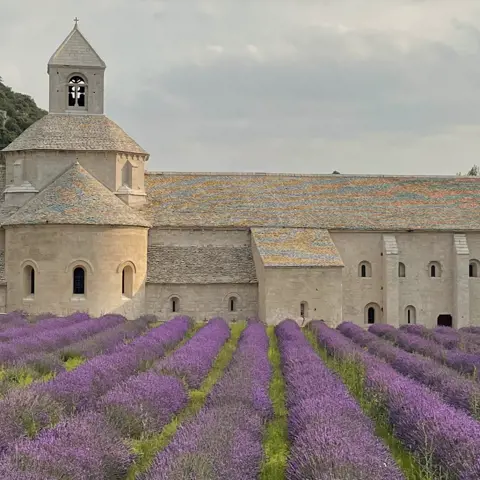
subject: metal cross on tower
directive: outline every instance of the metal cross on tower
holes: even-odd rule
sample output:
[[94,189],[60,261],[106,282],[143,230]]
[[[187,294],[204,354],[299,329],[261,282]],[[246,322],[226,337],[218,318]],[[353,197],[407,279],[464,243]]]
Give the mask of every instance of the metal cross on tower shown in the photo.
[[74,18],[75,26],[76,28],[79,21],[78,17],[76,17]]

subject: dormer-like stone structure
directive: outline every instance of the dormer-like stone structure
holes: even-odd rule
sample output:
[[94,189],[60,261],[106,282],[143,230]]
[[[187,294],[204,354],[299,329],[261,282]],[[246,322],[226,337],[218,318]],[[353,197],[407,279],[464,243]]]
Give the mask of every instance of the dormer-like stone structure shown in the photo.
[[145,164],[149,157],[148,153],[131,138],[114,122],[104,115],[104,85],[106,65],[75,24],[71,32],[57,49],[48,62],[49,88],[49,113],[26,130],[17,139],[4,149],[6,169],[5,203],[9,206],[21,206],[49,184],[58,176],[77,161],[92,175],[129,206],[138,207],[144,204],[146,199],[144,182]]

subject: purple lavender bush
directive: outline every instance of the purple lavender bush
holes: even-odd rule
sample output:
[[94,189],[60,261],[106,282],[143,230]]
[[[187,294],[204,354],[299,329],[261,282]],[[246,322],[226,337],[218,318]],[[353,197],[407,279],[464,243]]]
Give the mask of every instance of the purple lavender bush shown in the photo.
[[166,424],[170,422],[173,416],[186,406],[188,402],[188,395],[182,382],[176,378],[157,374],[149,371],[130,378],[109,391],[100,401],[97,409],[103,413],[109,424],[113,426],[126,437],[140,438],[161,431]]
[[262,442],[264,427],[264,421],[261,416],[252,411],[242,404],[209,408],[203,408],[193,420],[180,426],[171,443],[161,452],[157,456],[150,471],[146,474],[140,476],[140,480],[221,480],[225,479],[234,480],[257,480],[262,458]]
[[198,389],[212,367],[216,357],[224,344],[230,336],[230,330],[224,319],[215,318],[211,320],[190,339],[183,346],[168,357],[160,361],[155,365],[155,369],[161,373],[173,375],[180,377],[184,380],[190,389],[194,388]]
[[59,424],[53,428],[42,432],[35,440],[26,440],[18,442],[7,455],[6,462],[15,467],[18,471],[41,476],[38,478],[49,478],[76,480],[108,480],[125,478],[128,468],[133,460],[133,456],[117,431],[105,422],[102,416],[96,413],[89,413],[84,415],[80,415]]
[[447,366],[456,370],[463,374],[475,377],[478,381],[479,377],[480,361],[480,355],[471,354],[457,350],[451,350],[444,348],[438,343],[434,341],[415,334],[411,334],[404,331],[385,324],[377,324],[370,327],[369,331],[380,337],[387,339],[408,352],[415,353],[419,353],[425,356],[430,357],[439,362],[446,364]]
[[140,341],[148,337],[155,339],[150,345],[155,355],[159,356],[181,340],[192,322],[185,317],[179,317],[150,331],[144,336],[133,341],[115,354],[96,357],[72,371],[59,374],[53,379],[42,384],[33,384],[29,388],[10,391],[6,397],[0,400],[0,453],[16,440],[34,435],[38,432],[53,425],[70,414],[94,407],[102,395],[137,371],[144,358],[150,357],[152,352],[144,352],[145,342]]
[[398,373],[391,367],[381,360],[372,356],[354,344],[338,331],[328,327],[322,322],[313,321],[310,325],[320,344],[324,346],[329,354],[341,359],[357,361],[364,371],[363,385],[366,395],[379,411],[384,411],[387,419],[395,435],[416,457],[432,478],[447,478],[467,480],[474,480],[480,478],[480,423],[462,411],[448,405],[442,401],[438,395],[422,385]]
[[19,311],[13,311],[0,316],[0,333],[8,329],[28,326],[28,322],[26,318],[26,313]]
[[58,329],[48,329],[37,334],[18,338],[5,344],[0,344],[0,363],[8,364],[17,361],[23,356],[34,353],[39,352],[47,353],[55,350],[70,343],[75,342],[124,322],[124,317],[117,315],[107,315],[101,318],[82,321],[75,324]]
[[194,418],[180,426],[171,443],[158,454],[149,472],[140,477],[144,480],[182,480],[186,479],[205,480],[256,480],[259,475],[263,452],[262,441],[267,419],[271,417],[272,408],[268,393],[271,371],[268,356],[268,338],[262,324],[250,323],[241,334],[237,348],[225,373],[209,394],[204,407]]
[[206,405],[210,407],[241,403],[260,414],[267,420],[273,415],[272,403],[269,394],[269,388],[272,372],[268,356],[269,340],[263,323],[251,322],[243,331],[240,337],[237,349],[221,380],[214,385],[206,400]]
[[62,348],[58,353],[60,357],[64,360],[74,357],[92,358],[97,355],[102,354],[107,354],[113,352],[118,346],[127,341],[130,341],[143,333],[151,322],[151,318],[147,316],[142,316],[139,319],[125,322],[87,338]]
[[349,322],[345,322],[337,327],[340,332],[362,347],[367,348],[369,352],[381,358],[387,362],[400,373],[422,383],[438,393],[448,404],[470,413],[476,418],[480,418],[480,387],[477,382],[473,382],[451,369],[427,357],[409,353],[399,348],[354,324]]
[[286,473],[287,478],[292,480],[319,479],[372,480],[376,479],[389,480],[404,478],[387,449],[375,434],[373,423],[363,413],[357,402],[353,399],[340,379],[327,368],[320,358],[313,350],[297,324],[292,320],[287,320],[276,326],[276,331],[286,385],[286,403],[289,411],[288,422],[291,447]]
[[5,342],[24,337],[34,335],[51,330],[56,330],[77,324],[89,320],[90,318],[87,313],[77,313],[61,318],[55,316],[51,317],[46,317],[34,324],[28,324],[25,326],[21,326],[13,328],[0,332],[0,342]]
[[32,437],[41,429],[53,426],[64,416],[64,410],[61,405],[54,401],[48,395],[40,395],[32,389],[24,389],[20,390],[13,390],[7,394],[7,396],[0,401],[0,455],[18,439]]
[[128,344],[123,344],[111,354],[97,356],[69,372],[63,372],[50,381],[34,387],[40,394],[46,394],[64,406],[67,411],[71,413],[92,408],[103,394],[128,377],[138,372],[146,360],[152,360],[165,354],[167,350],[180,342],[185,335],[191,324],[191,320],[186,317],[178,317],[151,330],[144,336],[138,337]]

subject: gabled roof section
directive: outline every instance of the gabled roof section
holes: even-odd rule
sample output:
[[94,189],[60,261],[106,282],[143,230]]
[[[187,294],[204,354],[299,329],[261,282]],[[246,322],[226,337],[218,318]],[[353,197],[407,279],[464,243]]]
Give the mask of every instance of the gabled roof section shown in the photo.
[[75,25],[71,32],[51,57],[48,64],[50,66],[61,66],[106,68],[106,64],[104,62],[89,43],[80,31],[77,25]]
[[133,140],[121,127],[104,115],[75,114],[62,114],[50,113],[43,117],[28,128],[2,151],[43,150],[92,151],[112,151],[146,155],[146,151]]
[[148,263],[147,282],[167,284],[209,284],[213,283],[242,284],[257,283],[255,268],[252,256],[251,247],[238,246],[203,246],[199,247],[191,246],[149,246],[148,251]]
[[329,232],[325,230],[311,229],[273,228],[254,228],[252,231],[252,237],[257,248],[263,264],[266,267],[340,267],[344,266],[343,262],[337,249],[330,236]]
[[4,221],[2,225],[55,224],[101,225],[150,227],[149,223],[145,220],[96,179],[77,162],[48,186],[23,206],[15,213]]

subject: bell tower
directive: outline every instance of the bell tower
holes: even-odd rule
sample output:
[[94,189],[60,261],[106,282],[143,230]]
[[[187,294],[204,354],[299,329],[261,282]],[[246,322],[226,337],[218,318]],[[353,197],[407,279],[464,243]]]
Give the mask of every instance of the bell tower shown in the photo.
[[49,113],[92,114],[104,114],[104,78],[106,65],[79,30],[77,17],[75,19],[75,24],[71,32],[55,52],[48,62],[49,88]]

